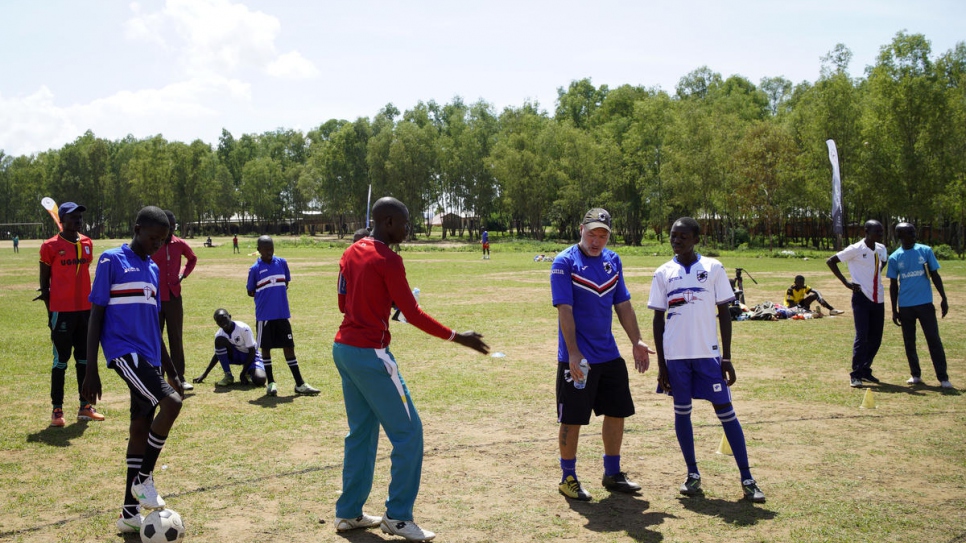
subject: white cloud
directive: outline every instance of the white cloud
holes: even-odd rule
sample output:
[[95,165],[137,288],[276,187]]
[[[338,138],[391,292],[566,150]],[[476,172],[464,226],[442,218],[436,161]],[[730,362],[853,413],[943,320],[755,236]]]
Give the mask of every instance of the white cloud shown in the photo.
[[247,66],[275,77],[306,79],[318,75],[318,69],[297,51],[279,55],[276,49],[276,41],[281,32],[281,24],[278,18],[227,0],[168,0],[160,11],[145,14],[137,3],[130,5],[134,16],[125,23],[126,35],[131,38],[165,44],[179,53],[184,70],[190,74],[231,74]]
[[111,96],[95,100],[89,103],[64,107],[56,105],[54,94],[45,86],[26,98],[5,99],[0,95],[0,149],[13,156],[31,154],[59,147],[74,140],[87,129],[92,130],[96,136],[114,140],[132,134],[139,138],[160,133],[170,140],[189,141],[205,135],[201,127],[213,120],[224,121],[232,115],[251,106],[251,85],[238,80],[221,77],[210,77],[180,81],[160,88],[118,92]]
[[290,79],[311,79],[319,76],[320,72],[311,62],[306,59],[297,51],[294,51],[281,55],[266,67],[266,73],[274,77]]

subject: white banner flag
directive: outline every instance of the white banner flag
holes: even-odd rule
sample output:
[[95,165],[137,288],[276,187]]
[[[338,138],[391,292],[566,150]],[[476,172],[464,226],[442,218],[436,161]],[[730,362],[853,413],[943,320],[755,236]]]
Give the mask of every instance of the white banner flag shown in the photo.
[[829,157],[832,167],[832,215],[833,233],[837,235],[842,235],[844,230],[843,225],[842,190],[839,163],[835,141],[829,138],[826,142],[828,147]]

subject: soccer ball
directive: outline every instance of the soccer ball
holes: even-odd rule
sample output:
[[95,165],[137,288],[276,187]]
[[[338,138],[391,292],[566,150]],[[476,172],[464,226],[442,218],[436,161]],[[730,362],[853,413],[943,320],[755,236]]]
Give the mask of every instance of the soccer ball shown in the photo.
[[185,536],[185,528],[182,520],[179,514],[175,511],[171,509],[161,509],[159,510],[154,510],[143,519],[140,531],[141,541],[144,543],[156,543],[179,542],[183,540]]

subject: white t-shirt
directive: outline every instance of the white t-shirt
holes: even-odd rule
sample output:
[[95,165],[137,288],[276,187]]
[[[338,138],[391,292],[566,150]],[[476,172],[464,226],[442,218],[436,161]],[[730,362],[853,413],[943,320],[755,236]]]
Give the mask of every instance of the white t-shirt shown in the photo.
[[698,259],[688,267],[679,264],[675,258],[659,267],[654,273],[648,303],[648,309],[666,311],[663,344],[665,360],[711,358],[723,356],[719,348],[717,325],[718,305],[732,301],[735,297],[724,267],[719,260],[698,255]]
[[256,348],[257,344],[251,328],[245,322],[234,320],[235,327],[230,336],[223,329],[219,328],[215,335],[216,339],[220,336],[228,339],[237,351],[244,353],[248,353],[250,349]]
[[862,239],[836,254],[839,260],[846,263],[853,283],[858,283],[864,295],[870,300],[876,303],[884,303],[884,288],[881,277],[881,270],[887,265],[888,257],[884,244],[875,243],[875,250],[870,249]]

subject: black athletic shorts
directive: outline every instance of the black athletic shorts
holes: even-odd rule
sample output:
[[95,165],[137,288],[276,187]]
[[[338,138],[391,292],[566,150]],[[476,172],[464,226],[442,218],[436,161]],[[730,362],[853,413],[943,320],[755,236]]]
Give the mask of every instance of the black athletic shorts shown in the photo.
[[257,322],[258,345],[261,350],[269,350],[279,348],[294,347],[294,343],[291,326],[288,319],[275,319],[277,320],[261,321]]
[[608,362],[593,364],[587,376],[587,382],[584,389],[575,389],[570,373],[569,362],[558,362],[556,386],[557,414],[559,423],[574,425],[589,425],[592,410],[596,416],[609,416],[619,418],[625,418],[634,414],[635,410],[629,387],[629,379],[626,364],[622,357]]
[[156,367],[149,364],[147,359],[135,353],[131,353],[114,359],[108,362],[108,367],[115,370],[127,384],[130,390],[131,404],[131,419],[146,418],[151,418],[156,407],[163,398],[177,392],[163,379],[161,366]]
[[50,312],[48,324],[51,330],[51,338],[54,348],[54,354],[53,367],[66,368],[67,361],[71,358],[72,351],[76,362],[86,361],[87,353],[87,342],[88,326],[90,310],[71,312]]

